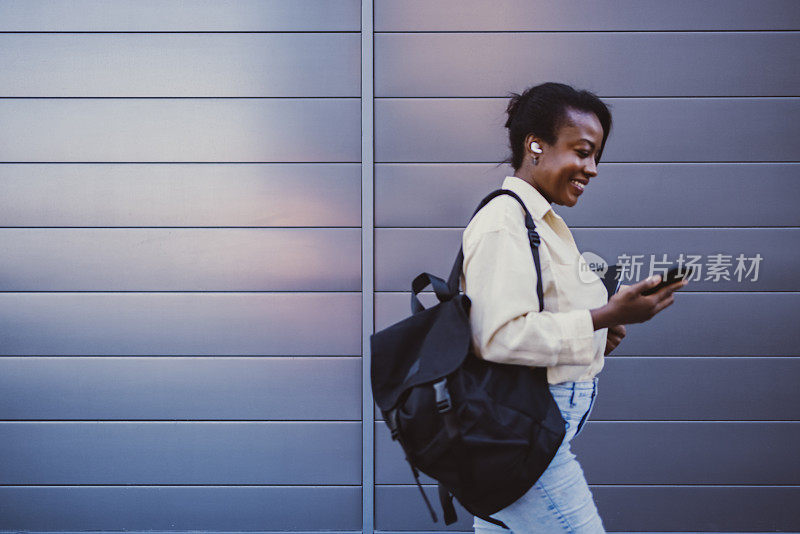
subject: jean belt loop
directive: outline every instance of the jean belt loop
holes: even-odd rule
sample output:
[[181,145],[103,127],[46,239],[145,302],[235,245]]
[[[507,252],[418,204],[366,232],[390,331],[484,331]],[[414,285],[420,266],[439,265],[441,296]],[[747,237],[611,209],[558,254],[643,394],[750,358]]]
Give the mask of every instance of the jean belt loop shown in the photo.
[[572,381],[572,392],[570,400],[570,406],[573,407],[575,406],[575,397],[577,386],[576,382]]

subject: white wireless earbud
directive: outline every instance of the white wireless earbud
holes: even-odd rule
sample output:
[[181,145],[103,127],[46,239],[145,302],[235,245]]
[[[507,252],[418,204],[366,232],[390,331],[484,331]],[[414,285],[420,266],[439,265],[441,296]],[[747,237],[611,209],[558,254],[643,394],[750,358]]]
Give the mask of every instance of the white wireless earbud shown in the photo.
[[537,142],[532,142],[530,146],[531,151],[535,153],[540,154],[542,153],[542,150],[540,146]]

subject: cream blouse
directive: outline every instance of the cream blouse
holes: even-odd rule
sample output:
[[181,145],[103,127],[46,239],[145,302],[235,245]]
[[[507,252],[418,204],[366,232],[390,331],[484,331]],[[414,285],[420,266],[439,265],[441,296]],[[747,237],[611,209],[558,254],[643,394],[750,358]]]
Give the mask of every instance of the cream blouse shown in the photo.
[[493,199],[476,215],[463,232],[464,265],[461,282],[464,292],[472,301],[470,316],[474,345],[479,356],[489,361],[547,367],[548,383],[591,380],[603,368],[607,329],[594,330],[589,310],[606,305],[608,297],[604,284],[588,267],[580,254],[570,231],[563,219],[553,211],[548,201],[532,186],[520,178],[508,176],[501,187],[515,192],[522,200],[534,219],[541,241],[539,249],[544,298],[544,311],[540,312],[536,289],[536,272],[524,222],[524,212],[516,200],[506,195]]

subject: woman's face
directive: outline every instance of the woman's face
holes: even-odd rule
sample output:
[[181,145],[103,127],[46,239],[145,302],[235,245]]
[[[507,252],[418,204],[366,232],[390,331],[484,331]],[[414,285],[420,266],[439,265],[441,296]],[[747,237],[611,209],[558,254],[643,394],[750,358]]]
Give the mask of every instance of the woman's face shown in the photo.
[[538,164],[531,167],[533,185],[549,202],[567,206],[574,206],[592,178],[598,174],[595,159],[603,138],[603,129],[595,113],[567,109],[566,118],[557,132],[557,139],[553,145],[545,143],[533,136],[528,136],[527,148],[529,152],[531,140],[538,140],[542,151],[538,156]]

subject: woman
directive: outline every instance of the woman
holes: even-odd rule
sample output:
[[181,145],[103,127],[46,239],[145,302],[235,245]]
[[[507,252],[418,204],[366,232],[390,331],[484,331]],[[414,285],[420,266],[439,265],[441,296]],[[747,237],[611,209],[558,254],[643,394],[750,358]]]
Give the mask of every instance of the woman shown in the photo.
[[[470,318],[476,350],[482,358],[496,362],[546,367],[551,392],[566,422],[567,434],[553,461],[535,485],[520,499],[493,515],[517,534],[567,532],[595,534],[605,531],[580,465],[570,450],[570,442],[580,431],[593,407],[597,390],[597,375],[603,367],[604,357],[617,347],[626,334],[624,324],[644,322],[674,302],[673,292],[688,283],[680,281],[646,297],[640,293],[661,281],[658,275],[622,289],[609,300],[603,281],[589,272],[563,219],[553,211],[551,204],[574,206],[597,174],[597,167],[612,124],[608,107],[592,93],[556,83],[544,83],[512,97],[507,109],[511,157],[509,161],[515,172],[504,180],[502,187],[514,191],[524,202],[536,224],[541,241],[539,249],[544,296],[544,311],[539,312],[535,269],[520,204],[506,195],[495,198],[474,217],[463,233],[463,289],[472,301]],[[493,524],[475,517],[475,533],[509,532]]]

